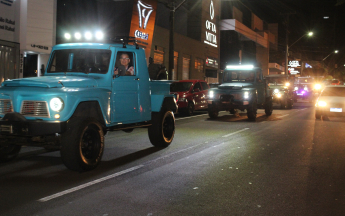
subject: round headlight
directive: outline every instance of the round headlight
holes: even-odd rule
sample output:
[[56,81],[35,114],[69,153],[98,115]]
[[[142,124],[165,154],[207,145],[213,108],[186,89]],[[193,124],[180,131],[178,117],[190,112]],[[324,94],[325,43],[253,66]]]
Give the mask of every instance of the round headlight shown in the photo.
[[285,83],[285,86],[290,86],[290,83],[286,82],[288,83]]
[[279,89],[274,89],[274,93],[278,93],[279,91]]
[[62,99],[58,98],[53,98],[52,100],[51,98],[50,104],[50,108],[54,111],[58,112],[62,110],[64,106],[64,103]]
[[295,87],[294,90],[298,90],[298,87]]
[[318,103],[318,106],[323,107],[327,105],[328,104],[324,101],[318,101],[317,105]]
[[321,89],[321,85],[319,84],[315,84],[315,89],[317,90]]

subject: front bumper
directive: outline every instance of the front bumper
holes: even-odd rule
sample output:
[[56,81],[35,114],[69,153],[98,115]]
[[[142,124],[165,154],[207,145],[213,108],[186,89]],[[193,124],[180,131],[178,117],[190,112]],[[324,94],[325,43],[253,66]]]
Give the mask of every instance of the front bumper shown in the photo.
[[317,112],[315,113],[322,116],[326,116],[339,117],[345,116],[345,109],[343,108],[316,108],[315,112]]
[[8,119],[4,120],[6,116],[2,119],[0,119],[0,135],[4,135],[27,136],[39,136],[52,135],[58,133],[62,133],[66,131],[67,129],[67,122],[65,122],[55,121],[55,122],[39,120],[17,120],[19,119],[14,120]]

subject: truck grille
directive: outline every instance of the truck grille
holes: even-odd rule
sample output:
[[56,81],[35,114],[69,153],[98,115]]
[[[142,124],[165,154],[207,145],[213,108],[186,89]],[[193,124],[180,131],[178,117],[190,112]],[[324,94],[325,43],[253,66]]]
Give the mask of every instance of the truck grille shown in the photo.
[[42,117],[49,117],[48,106],[48,105],[46,101],[23,101],[20,114],[27,116]]
[[13,112],[13,108],[11,100],[7,99],[3,99],[1,100],[0,101],[0,114],[4,114],[8,113]]

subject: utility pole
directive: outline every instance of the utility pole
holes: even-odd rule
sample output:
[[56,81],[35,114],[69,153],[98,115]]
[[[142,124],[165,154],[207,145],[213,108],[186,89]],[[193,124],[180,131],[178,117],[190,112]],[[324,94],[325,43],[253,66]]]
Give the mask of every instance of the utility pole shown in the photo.
[[172,75],[174,71],[174,19],[175,11],[187,0],[184,0],[179,4],[175,7],[175,0],[170,0],[169,4],[166,6],[170,9],[169,26],[170,24],[169,33],[169,64],[168,79],[171,80],[173,79]]
[[288,39],[289,29],[288,31],[289,21],[289,15],[291,14],[287,14],[286,17],[285,25],[286,29],[286,46],[285,61],[285,75],[289,75],[288,70],[288,60],[289,52]]

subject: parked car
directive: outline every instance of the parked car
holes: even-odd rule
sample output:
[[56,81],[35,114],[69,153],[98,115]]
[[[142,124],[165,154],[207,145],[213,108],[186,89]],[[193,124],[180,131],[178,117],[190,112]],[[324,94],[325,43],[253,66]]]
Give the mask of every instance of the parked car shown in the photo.
[[206,99],[208,92],[209,88],[210,88],[206,81],[200,80],[180,80],[182,81],[173,82],[170,86],[170,92],[173,94],[178,94],[178,112],[180,112],[184,113],[188,115],[193,115],[194,111],[197,110],[207,110],[208,106],[207,99]]
[[209,83],[209,87],[212,88],[216,88],[221,84],[217,83]]
[[316,109],[315,110],[315,118],[320,120],[321,116],[345,116],[345,86],[343,85],[330,85],[325,87],[325,88],[321,93],[315,104]]
[[342,83],[337,79],[335,79],[331,81],[331,85],[339,85]]

